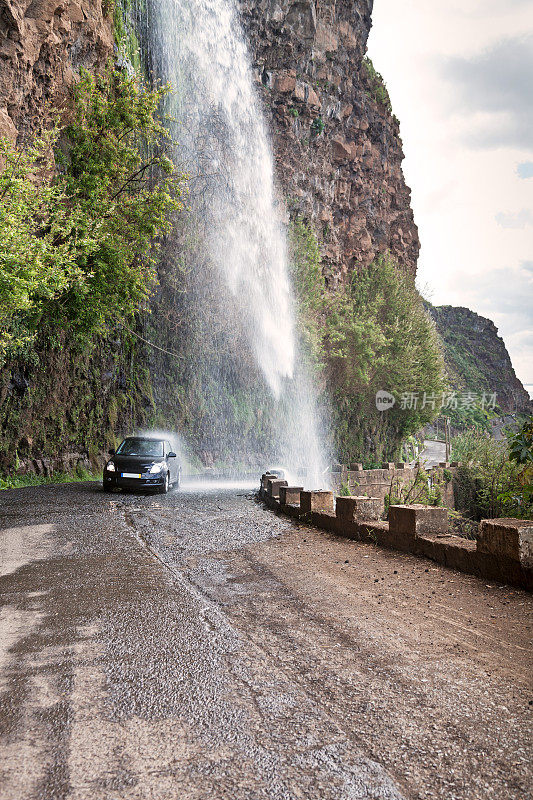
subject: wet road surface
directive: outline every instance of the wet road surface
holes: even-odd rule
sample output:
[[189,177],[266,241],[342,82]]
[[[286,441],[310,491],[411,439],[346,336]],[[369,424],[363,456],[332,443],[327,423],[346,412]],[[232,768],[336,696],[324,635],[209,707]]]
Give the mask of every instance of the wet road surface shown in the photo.
[[381,550],[371,545],[345,541],[285,520],[262,508],[244,486],[223,490],[182,491],[164,496],[103,494],[95,483],[4,491],[0,495],[0,747],[0,796],[1,800],[147,798],[221,800],[396,798],[531,798],[531,595],[442,569],[425,560]]

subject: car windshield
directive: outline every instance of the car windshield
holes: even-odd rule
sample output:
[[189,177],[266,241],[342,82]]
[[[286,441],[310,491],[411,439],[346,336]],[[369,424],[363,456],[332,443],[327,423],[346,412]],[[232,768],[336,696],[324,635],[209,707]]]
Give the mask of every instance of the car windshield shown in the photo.
[[117,450],[116,453],[120,455],[158,457],[163,457],[164,451],[164,445],[163,441],[138,438],[127,438],[122,443]]

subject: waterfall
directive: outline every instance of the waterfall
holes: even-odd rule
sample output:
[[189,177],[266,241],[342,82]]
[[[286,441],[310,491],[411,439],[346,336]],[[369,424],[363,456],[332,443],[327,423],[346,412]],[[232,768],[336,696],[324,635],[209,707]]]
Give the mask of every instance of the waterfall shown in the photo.
[[155,78],[174,87],[165,111],[177,121],[176,137],[179,143],[176,156],[190,177],[190,199],[197,218],[202,220],[203,235],[209,259],[216,267],[232,299],[233,319],[237,318],[274,397],[279,401],[283,414],[276,429],[285,441],[277,450],[292,462],[292,467],[307,465],[315,474],[315,485],[323,462],[310,381],[302,372],[297,354],[293,300],[288,271],[287,248],[276,201],[273,160],[263,115],[254,87],[252,70],[235,0],[149,0],[137,9],[137,27],[143,28],[140,37],[143,60]]

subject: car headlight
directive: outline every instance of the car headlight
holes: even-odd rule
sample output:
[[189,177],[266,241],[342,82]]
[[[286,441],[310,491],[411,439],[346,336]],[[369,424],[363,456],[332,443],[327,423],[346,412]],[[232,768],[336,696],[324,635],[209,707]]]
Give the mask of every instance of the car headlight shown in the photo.
[[115,471],[115,466],[113,462],[111,461],[109,461],[106,465],[106,471],[112,472]]
[[164,462],[160,462],[153,464],[151,468],[150,469],[150,473],[154,474],[159,472],[166,468],[166,463]]

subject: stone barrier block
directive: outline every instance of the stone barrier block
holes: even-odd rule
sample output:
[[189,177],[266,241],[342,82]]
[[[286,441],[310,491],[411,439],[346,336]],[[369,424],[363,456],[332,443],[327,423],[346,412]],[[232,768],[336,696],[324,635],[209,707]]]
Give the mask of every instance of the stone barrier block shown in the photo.
[[268,482],[269,479],[275,479],[278,477],[269,473],[264,473],[261,477],[261,488],[266,491],[267,490]]
[[518,562],[524,567],[533,568],[533,521],[508,518],[481,520],[477,542],[477,548],[479,552],[489,553],[493,555],[502,556]]
[[382,469],[387,470],[394,470],[395,468],[395,464],[392,462],[384,462],[382,465]]
[[447,532],[448,526],[447,509],[442,507],[426,506],[419,504],[412,505],[392,505],[389,509],[389,528],[392,533],[404,534],[409,535],[418,536],[425,533],[442,533]]
[[301,491],[300,496],[300,509],[302,513],[321,512],[334,513],[334,496],[332,491]]
[[342,496],[336,498],[336,515],[339,520],[345,521],[378,520],[381,514],[383,504],[381,499],[363,496]]
[[395,464],[395,468],[398,469],[407,469],[408,467],[408,465],[404,462],[399,462]]
[[298,487],[280,486],[279,493],[280,502],[282,505],[287,504],[300,505],[300,494],[303,490],[303,487]]
[[357,463],[350,465],[350,471],[363,471],[363,464],[361,463]]
[[274,499],[279,499],[280,493],[280,487],[288,485],[287,481],[276,478],[269,478],[267,482],[267,496]]
[[450,466],[450,462],[446,461],[442,462],[439,462],[439,467],[444,468],[449,468]]

